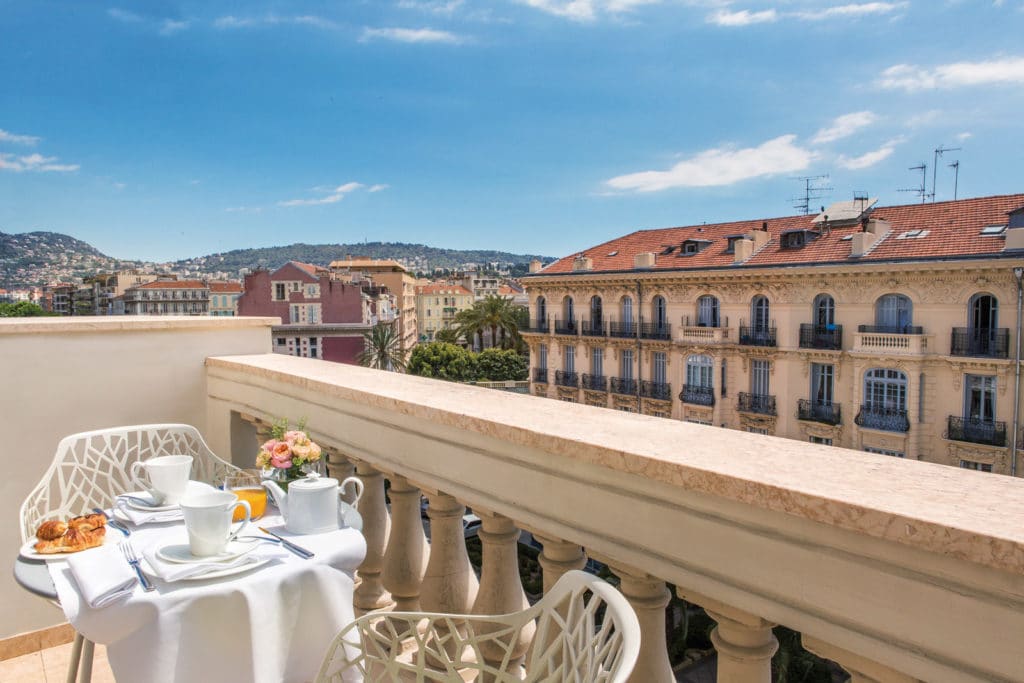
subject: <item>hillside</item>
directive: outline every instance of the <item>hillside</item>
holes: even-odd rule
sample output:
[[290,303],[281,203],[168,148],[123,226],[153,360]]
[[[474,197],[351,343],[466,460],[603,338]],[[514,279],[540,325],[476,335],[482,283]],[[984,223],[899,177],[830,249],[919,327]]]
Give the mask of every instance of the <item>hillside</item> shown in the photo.
[[50,232],[37,232],[10,234],[0,232],[0,288],[14,288],[37,285],[58,281],[71,281],[96,272],[132,266],[129,262],[123,262],[105,255],[87,243],[66,235]]

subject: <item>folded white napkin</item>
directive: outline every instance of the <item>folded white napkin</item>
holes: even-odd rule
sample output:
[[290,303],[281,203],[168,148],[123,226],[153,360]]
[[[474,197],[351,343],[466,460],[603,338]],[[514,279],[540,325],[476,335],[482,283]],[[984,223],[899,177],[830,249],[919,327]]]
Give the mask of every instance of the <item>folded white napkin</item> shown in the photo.
[[131,594],[138,580],[134,571],[115,545],[105,545],[68,557],[68,566],[86,602],[93,608],[101,608]]
[[164,581],[169,583],[192,578],[197,578],[204,574],[256,564],[267,560],[287,557],[290,553],[276,544],[259,541],[252,541],[256,546],[253,551],[229,561],[215,562],[173,563],[161,559],[156,555],[157,548],[148,548],[143,551],[144,557],[157,576]]
[[183,513],[179,507],[170,510],[158,511],[149,511],[141,510],[131,507],[124,498],[118,498],[116,501],[116,508],[134,525],[141,525],[153,523],[161,523],[183,521]]

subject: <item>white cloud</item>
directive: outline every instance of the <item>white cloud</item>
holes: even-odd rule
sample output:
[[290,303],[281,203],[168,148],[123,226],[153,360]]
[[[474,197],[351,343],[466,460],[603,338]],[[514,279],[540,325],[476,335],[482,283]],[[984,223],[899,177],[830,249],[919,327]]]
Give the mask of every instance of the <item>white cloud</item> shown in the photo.
[[464,42],[464,38],[447,31],[425,28],[414,29],[404,28],[367,28],[363,29],[359,42],[367,42],[378,39],[407,43],[440,43],[457,45]]
[[159,33],[163,35],[170,35],[186,29],[189,26],[190,22],[186,21],[180,21],[169,19],[164,19],[161,23]]
[[707,22],[720,26],[733,27],[752,25],[752,24],[773,22],[777,20],[778,15],[775,9],[768,9],[766,10],[753,12],[748,10],[733,11],[721,10],[707,17]]
[[262,207],[238,206],[233,207],[229,207],[225,209],[225,212],[232,213],[252,213],[257,214],[262,213],[263,210]]
[[861,111],[847,114],[837,117],[830,126],[820,129],[811,140],[813,144],[824,144],[848,137],[858,131],[875,123],[878,118],[872,111]]
[[1024,57],[1004,57],[974,62],[958,62],[938,66],[931,69],[914,65],[900,64],[887,68],[875,83],[883,89],[900,89],[910,92],[923,90],[946,89],[977,85],[1024,84]]
[[956,135],[956,139],[961,142],[973,137],[973,133],[968,131],[964,131]]
[[813,151],[794,145],[796,135],[782,135],[756,147],[736,149],[726,147],[709,149],[682,161],[665,171],[646,171],[614,177],[605,182],[610,188],[622,191],[651,192],[680,187],[702,187],[730,185],[748,179],[771,176],[803,170],[808,167],[816,155]]
[[842,154],[837,158],[836,162],[840,167],[851,170],[861,170],[873,166],[891,156],[894,152],[897,145],[904,141],[900,138],[896,138],[886,142],[879,148],[856,157],[848,157]]
[[906,7],[907,2],[868,2],[866,3],[854,3],[812,10],[794,12],[794,16],[800,19],[812,21],[817,21],[834,18],[847,18],[890,13]]
[[524,4],[550,14],[582,22],[595,20],[600,14],[617,15],[630,12],[635,9],[644,5],[659,4],[662,0],[518,0]]
[[367,192],[374,193],[390,188],[389,184],[375,184],[368,188]]
[[[316,205],[333,204],[339,202],[348,194],[352,192],[365,187],[362,183],[354,182],[348,182],[329,191],[325,196],[312,198],[295,199],[280,201],[276,205],[283,207],[309,206]],[[314,190],[323,191],[319,187]]]
[[409,9],[442,15],[451,15],[464,4],[464,0],[399,0],[398,7],[404,9]]
[[294,25],[308,26],[328,30],[340,28],[337,23],[329,19],[314,15],[283,16],[271,14],[258,17],[251,16],[239,17],[228,15],[214,19],[213,24],[214,28],[226,30],[249,28],[261,26]]
[[16,172],[71,172],[76,171],[81,167],[77,164],[61,164],[56,157],[46,157],[36,153],[25,156],[16,157],[12,154],[0,153],[0,170],[6,170]]
[[111,8],[107,10],[107,14],[112,18],[125,23],[138,23],[143,21],[143,18],[139,15],[133,12],[117,8]]
[[23,145],[33,146],[39,142],[41,138],[35,136],[14,134],[0,128],[0,143],[22,144]]

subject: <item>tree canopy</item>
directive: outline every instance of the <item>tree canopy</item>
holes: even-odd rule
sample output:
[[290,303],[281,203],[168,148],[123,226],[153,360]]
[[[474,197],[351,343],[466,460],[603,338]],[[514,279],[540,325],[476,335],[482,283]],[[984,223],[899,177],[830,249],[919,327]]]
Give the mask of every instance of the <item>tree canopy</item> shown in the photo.
[[52,316],[56,314],[46,311],[37,304],[27,301],[19,301],[12,303],[0,303],[0,317],[31,317]]
[[478,374],[478,381],[504,381],[508,380],[523,381],[528,378],[528,362],[526,358],[513,349],[502,349],[490,348],[477,354]]
[[399,334],[393,325],[385,323],[378,323],[368,332],[364,334],[364,350],[357,356],[357,360],[361,366],[385,370],[391,370],[400,372],[406,370],[406,359]]
[[407,368],[409,374],[460,382],[473,381],[477,378],[477,362],[476,355],[457,345],[445,342],[432,342],[418,345],[411,352]]

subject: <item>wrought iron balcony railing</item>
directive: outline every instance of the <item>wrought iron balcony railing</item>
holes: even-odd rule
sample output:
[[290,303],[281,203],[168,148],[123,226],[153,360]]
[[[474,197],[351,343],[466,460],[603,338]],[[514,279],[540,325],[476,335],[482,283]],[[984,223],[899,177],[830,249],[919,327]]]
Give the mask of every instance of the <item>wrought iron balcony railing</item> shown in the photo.
[[610,380],[610,389],[612,393],[627,395],[635,395],[637,392],[637,384],[635,379],[622,378],[618,377],[612,377]]
[[571,320],[563,321],[555,318],[554,325],[554,330],[555,334],[568,335],[577,335],[578,324],[576,320]]
[[642,323],[640,327],[640,337],[646,339],[671,341],[671,325],[667,323],[660,324],[656,323]]
[[555,383],[559,386],[578,388],[579,384],[579,373],[568,371],[556,370],[555,375]]
[[776,328],[772,327],[760,327],[740,326],[739,331],[739,344],[744,345],[770,347],[777,346],[776,335]]
[[526,332],[546,334],[550,332],[549,319],[544,318],[542,319],[530,319]]
[[800,348],[839,350],[842,348],[842,325],[822,326],[804,323],[800,325],[800,335],[799,344]]
[[854,421],[858,426],[885,431],[900,432],[908,432],[910,425],[907,412],[905,409],[866,404],[862,405]]
[[753,413],[768,415],[776,415],[776,401],[775,396],[740,392],[738,396],[738,410],[742,412]]
[[644,380],[641,383],[641,395],[646,398],[668,401],[672,399],[670,383],[659,382]]
[[539,383],[548,383],[548,370],[545,368],[533,368],[533,376],[534,382]]
[[635,337],[637,333],[637,323],[630,321],[612,321],[608,323],[608,333],[610,337],[629,338]]
[[593,375],[585,373],[581,375],[582,384],[582,388],[588,390],[606,392],[608,387],[608,378],[600,375]]
[[800,399],[798,402],[798,416],[799,420],[813,421],[831,425],[838,425],[841,421],[841,405],[835,403]]
[[713,406],[715,403],[713,388],[709,386],[693,385],[685,384],[679,396],[680,400],[684,403],[707,406]]
[[1007,446],[1007,432],[1006,423],[1002,421],[990,421],[974,418],[955,416],[949,416],[947,426],[947,438],[952,440],[1003,447]]
[[958,356],[971,356],[997,358],[1007,358],[1009,350],[1009,330],[1005,328],[953,328],[951,338],[951,355]]
[[924,334],[923,326],[902,325],[858,325],[858,333],[891,334],[919,335]]
[[606,332],[605,331],[604,322],[601,320],[594,321],[584,320],[582,323],[582,335],[587,336],[605,336]]

